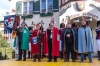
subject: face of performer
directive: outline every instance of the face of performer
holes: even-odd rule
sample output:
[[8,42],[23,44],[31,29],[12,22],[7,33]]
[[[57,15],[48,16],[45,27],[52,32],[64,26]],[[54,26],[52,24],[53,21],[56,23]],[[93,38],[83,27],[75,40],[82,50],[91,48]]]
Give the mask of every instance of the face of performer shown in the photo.
[[51,22],[50,25],[52,27],[54,27],[54,22]]
[[100,25],[98,25],[99,30],[100,29]]
[[38,29],[40,29],[40,24],[35,27]]
[[72,26],[69,22],[67,25],[67,28],[71,28]]
[[25,28],[25,25],[21,25],[21,28]]
[[82,20],[82,25],[86,25],[86,21],[84,20]]

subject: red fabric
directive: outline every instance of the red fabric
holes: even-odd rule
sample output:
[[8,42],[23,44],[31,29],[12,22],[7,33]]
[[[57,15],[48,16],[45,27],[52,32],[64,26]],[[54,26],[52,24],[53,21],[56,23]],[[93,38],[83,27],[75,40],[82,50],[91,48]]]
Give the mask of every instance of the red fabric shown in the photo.
[[32,42],[32,38],[37,36],[38,30],[34,30],[32,33],[31,42],[31,53],[34,54],[38,54],[39,53],[38,46],[38,42],[37,44],[33,44]]
[[59,56],[59,43],[60,43],[57,39],[57,34],[59,34],[59,32],[58,28],[54,27],[52,30],[52,56]]
[[60,29],[59,32],[60,36],[60,40],[62,40],[62,34],[64,29]]
[[98,34],[98,39],[100,39],[100,31]]
[[43,33],[42,46],[43,50],[42,50],[44,54],[44,55],[48,54],[48,41],[46,32]]

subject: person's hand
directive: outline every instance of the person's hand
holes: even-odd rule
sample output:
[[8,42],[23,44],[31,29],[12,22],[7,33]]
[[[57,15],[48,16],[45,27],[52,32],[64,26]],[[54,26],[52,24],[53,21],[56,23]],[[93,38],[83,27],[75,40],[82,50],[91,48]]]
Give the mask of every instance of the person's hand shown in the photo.
[[70,34],[65,35],[69,38],[70,38]]

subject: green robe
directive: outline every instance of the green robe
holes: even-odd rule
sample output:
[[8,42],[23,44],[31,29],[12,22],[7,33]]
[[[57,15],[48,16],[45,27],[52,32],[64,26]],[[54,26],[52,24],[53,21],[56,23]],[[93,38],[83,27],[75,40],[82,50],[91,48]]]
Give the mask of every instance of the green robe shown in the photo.
[[24,50],[29,50],[29,32],[28,28],[23,28],[22,32],[22,36],[21,49]]

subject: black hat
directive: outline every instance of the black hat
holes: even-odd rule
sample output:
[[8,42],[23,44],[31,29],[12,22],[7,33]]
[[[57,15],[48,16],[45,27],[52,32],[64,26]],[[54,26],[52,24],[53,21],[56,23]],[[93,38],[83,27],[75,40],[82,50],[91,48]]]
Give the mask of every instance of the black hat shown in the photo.
[[97,28],[100,24],[100,20],[98,21],[97,22]]
[[25,26],[26,24],[27,23],[23,22],[20,24]]

